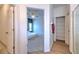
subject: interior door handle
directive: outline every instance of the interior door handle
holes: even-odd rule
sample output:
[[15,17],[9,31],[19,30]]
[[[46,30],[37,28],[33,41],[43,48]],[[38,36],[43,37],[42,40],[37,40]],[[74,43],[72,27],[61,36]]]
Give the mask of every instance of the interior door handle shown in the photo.
[[7,34],[8,34],[8,32],[4,32]]

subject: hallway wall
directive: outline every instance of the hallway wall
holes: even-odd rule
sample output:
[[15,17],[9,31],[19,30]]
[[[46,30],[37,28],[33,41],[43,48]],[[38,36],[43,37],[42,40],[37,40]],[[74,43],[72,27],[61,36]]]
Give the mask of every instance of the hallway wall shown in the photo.
[[54,22],[54,11],[53,4],[50,4],[50,12],[49,10],[50,14],[50,48],[52,48],[54,40],[54,34],[52,32],[52,25]]
[[65,16],[66,14],[66,9],[65,11],[66,7],[67,6],[62,6],[54,8],[54,17],[56,17]]
[[[68,31],[69,27],[67,26],[69,26],[67,22],[69,21],[69,5],[63,5],[65,6],[55,7],[54,10],[54,22],[56,27],[56,23],[55,19],[56,21],[56,17],[66,16],[65,17],[65,40],[66,44],[69,44]],[[56,39],[56,37],[55,35],[54,37],[54,41],[56,41],[55,37]],[[55,32],[56,30],[56,29],[55,27]],[[56,35],[56,33],[54,34]]]
[[27,20],[27,16],[26,12],[27,14],[26,7],[26,6],[22,4],[23,5],[19,4],[16,4],[15,7],[15,53],[18,54],[19,53],[20,54],[24,53],[22,54],[26,54],[27,52],[27,26],[26,23],[27,25],[27,21],[26,18]]

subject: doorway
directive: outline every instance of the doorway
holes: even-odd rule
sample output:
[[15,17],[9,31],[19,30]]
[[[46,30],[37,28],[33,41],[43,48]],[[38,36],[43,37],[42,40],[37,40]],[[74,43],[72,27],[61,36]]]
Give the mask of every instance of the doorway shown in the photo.
[[62,17],[56,17],[56,40],[60,40],[65,41],[65,17],[64,16]]
[[35,53],[44,52],[44,10],[35,8],[32,8],[28,7],[27,10],[27,19],[28,21],[27,26],[28,38],[27,51],[30,55],[30,53]]

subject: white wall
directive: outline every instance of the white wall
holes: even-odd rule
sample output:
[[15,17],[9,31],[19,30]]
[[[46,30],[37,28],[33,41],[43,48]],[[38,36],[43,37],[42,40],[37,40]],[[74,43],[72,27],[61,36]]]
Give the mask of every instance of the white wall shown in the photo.
[[18,54],[24,53],[22,54],[27,53],[27,24],[26,26],[27,23],[27,19],[26,21],[27,17],[27,16],[26,12],[27,14],[26,7],[25,5],[15,5],[15,53],[20,53]]
[[50,48],[52,48],[54,39],[54,34],[52,32],[52,25],[54,21],[54,9],[52,4],[50,4],[50,12],[49,10],[50,14],[50,37],[51,35],[50,40]]
[[65,10],[66,8],[65,7],[67,6],[63,6],[55,8],[54,9],[54,17],[56,17],[65,16],[66,12]]

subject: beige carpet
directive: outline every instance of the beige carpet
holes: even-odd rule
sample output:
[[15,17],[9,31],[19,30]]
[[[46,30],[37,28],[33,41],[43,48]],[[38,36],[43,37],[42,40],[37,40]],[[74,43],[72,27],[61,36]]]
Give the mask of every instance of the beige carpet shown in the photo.
[[62,41],[58,41],[54,42],[54,44],[50,52],[46,53],[41,52],[43,51],[34,52],[28,53],[31,54],[70,54],[69,47],[69,46]]

